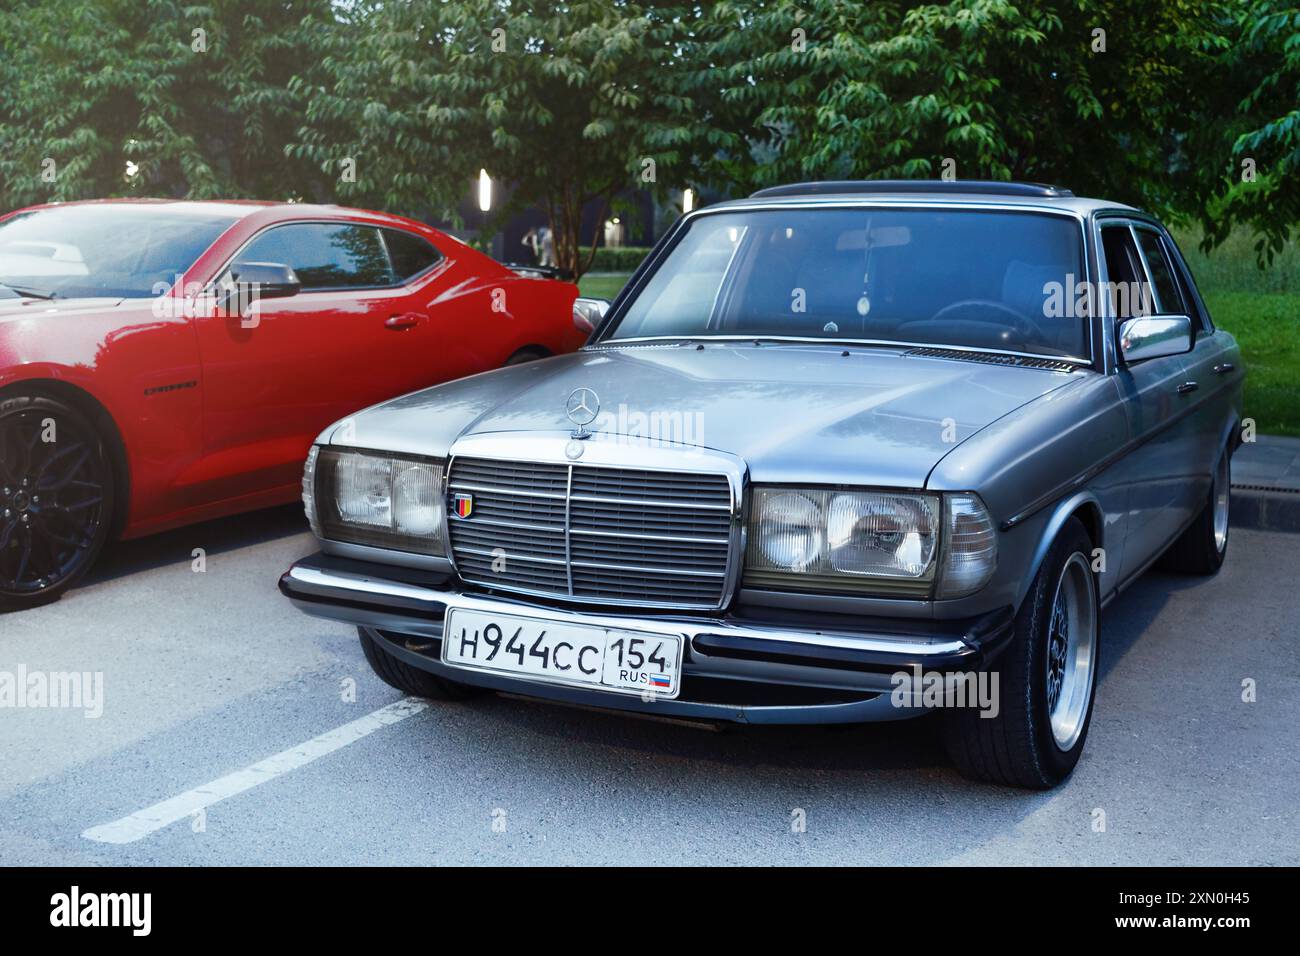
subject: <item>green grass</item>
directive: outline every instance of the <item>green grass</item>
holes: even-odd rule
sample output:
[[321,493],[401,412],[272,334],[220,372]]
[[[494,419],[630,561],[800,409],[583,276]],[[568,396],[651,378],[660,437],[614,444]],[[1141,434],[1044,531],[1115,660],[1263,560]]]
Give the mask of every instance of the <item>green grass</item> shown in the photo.
[[1208,255],[1199,251],[1200,231],[1175,229],[1175,237],[1190,266],[1217,326],[1233,334],[1239,343],[1248,372],[1244,394],[1244,416],[1254,419],[1260,433],[1300,436],[1300,243],[1292,241],[1268,268],[1261,270],[1256,263],[1253,237],[1240,231]]
[[1220,246],[1207,255],[1198,248],[1203,234],[1199,229],[1174,229],[1173,235],[1193,272],[1203,294],[1229,291],[1300,294],[1300,244],[1294,241],[1288,244],[1265,270],[1257,266],[1252,235],[1243,230],[1233,234]]
[[590,273],[581,277],[579,284],[580,291],[583,296],[602,298],[612,301],[630,277],[630,273]]
[[[1267,269],[1258,269],[1251,235],[1238,233],[1208,255],[1199,251],[1200,232],[1193,230],[1175,230],[1175,236],[1195,276],[1217,326],[1233,334],[1240,345],[1248,373],[1245,384],[1244,411],[1261,433],[1300,436],[1300,243],[1292,241]],[[583,294],[612,300],[628,279],[630,274],[604,273],[585,275],[579,283]]]
[[1258,293],[1242,291],[1208,291],[1202,290],[1216,325],[1232,333],[1239,343],[1248,373],[1245,381],[1244,415],[1255,420],[1260,433],[1300,436],[1300,293]]

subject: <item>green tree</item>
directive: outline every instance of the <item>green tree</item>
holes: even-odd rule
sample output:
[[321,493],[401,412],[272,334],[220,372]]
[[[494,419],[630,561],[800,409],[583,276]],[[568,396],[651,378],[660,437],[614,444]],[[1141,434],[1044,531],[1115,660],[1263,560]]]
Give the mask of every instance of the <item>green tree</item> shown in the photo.
[[1189,125],[1188,106],[1227,41],[1221,34],[1227,4],[1214,0],[1145,4],[1107,0],[964,0],[943,4],[897,3],[845,4],[827,0],[811,0],[798,4],[746,0],[707,6],[698,30],[702,45],[697,84],[715,91],[703,104],[715,124],[734,133],[729,147],[708,170],[716,178],[749,188],[802,177],[937,178],[949,169],[959,178],[1046,180],[1166,209],[1173,196],[1165,174],[1180,131]]
[[1261,257],[1279,248],[1300,218],[1300,11],[1293,0],[957,0],[951,2],[791,0],[580,0],[557,4],[540,0],[213,0],[191,7],[178,0],[10,0],[0,11],[0,209],[42,200],[124,195],[284,198],[339,201],[454,219],[482,166],[505,188],[488,229],[523,207],[540,206],[550,218],[560,264],[580,275],[592,260],[578,240],[582,210],[594,201],[607,208],[630,188],[650,188],[662,198],[688,184],[736,195],[773,183],[812,178],[940,177],[1043,180],[1141,205],[1174,220],[1200,220],[1210,246],[1240,225],[1258,232]]
[[306,17],[332,18],[330,0],[215,0],[195,6],[169,0],[11,0],[0,12],[0,204],[6,209],[34,202],[125,195],[187,196],[197,198],[316,198],[329,192],[314,166],[285,158],[285,144],[296,128],[300,108],[288,90],[290,78],[314,62],[302,24]]
[[619,194],[637,186],[656,189],[678,181],[701,129],[690,98],[680,90],[681,27],[672,7],[619,0],[581,0],[560,5],[542,0],[465,0],[456,3],[416,0],[406,3],[361,3],[336,24],[319,23],[320,80],[295,80],[294,89],[307,104],[303,134],[289,155],[311,161],[323,174],[334,174],[350,161],[357,175],[336,185],[340,199],[388,208],[431,211],[453,220],[481,167],[512,191],[495,210],[491,226],[524,207],[539,205],[548,217],[554,237],[557,264],[579,275],[589,267],[597,243],[584,250],[579,241],[582,210],[594,200],[607,211]]
[[1229,89],[1238,99],[1223,112],[1202,117],[1213,134],[1231,141],[1231,154],[1222,175],[1205,184],[1199,195],[1198,213],[1205,229],[1207,248],[1224,241],[1234,228],[1243,225],[1258,235],[1256,251],[1261,264],[1280,252],[1300,218],[1300,84],[1300,5],[1266,0],[1244,4],[1238,12],[1236,40],[1224,60],[1222,72],[1233,78]]

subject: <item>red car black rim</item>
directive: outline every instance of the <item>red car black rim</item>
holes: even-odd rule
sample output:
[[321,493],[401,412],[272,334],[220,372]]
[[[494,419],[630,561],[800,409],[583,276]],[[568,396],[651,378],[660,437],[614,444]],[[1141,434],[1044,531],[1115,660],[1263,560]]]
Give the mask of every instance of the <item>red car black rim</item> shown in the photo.
[[22,595],[37,594],[56,585],[78,571],[90,555],[103,520],[105,488],[102,459],[97,441],[73,422],[44,411],[26,410],[0,419],[0,591]]

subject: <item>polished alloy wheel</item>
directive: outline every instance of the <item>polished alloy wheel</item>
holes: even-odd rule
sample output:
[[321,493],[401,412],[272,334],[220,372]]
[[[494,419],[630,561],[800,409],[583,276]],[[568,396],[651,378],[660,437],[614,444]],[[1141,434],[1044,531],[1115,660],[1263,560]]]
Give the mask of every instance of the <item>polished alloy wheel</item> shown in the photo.
[[1054,740],[1061,750],[1069,750],[1077,740],[1085,723],[1092,688],[1097,626],[1097,601],[1092,575],[1086,556],[1076,551],[1067,561],[1057,581],[1049,626],[1046,660],[1046,684],[1047,706]]
[[73,419],[51,417],[49,411],[30,409],[0,418],[0,592],[20,597],[40,594],[78,572],[92,555],[104,516],[105,485],[104,466],[97,440]]
[[1222,553],[1227,545],[1229,522],[1230,474],[1229,456],[1225,453],[1221,458],[1215,474],[1213,492],[1212,490],[1214,504],[1213,521],[1214,544],[1217,552]]

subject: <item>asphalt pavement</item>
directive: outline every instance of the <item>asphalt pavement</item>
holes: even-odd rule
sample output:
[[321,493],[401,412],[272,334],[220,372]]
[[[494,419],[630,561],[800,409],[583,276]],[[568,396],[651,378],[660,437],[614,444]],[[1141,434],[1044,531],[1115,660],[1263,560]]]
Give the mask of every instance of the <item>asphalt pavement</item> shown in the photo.
[[[286,507],[117,546],[91,580],[54,605],[0,617],[0,673],[88,672],[81,707],[0,706],[0,865],[43,864],[901,864],[1300,864],[1300,747],[1300,536],[1235,528],[1225,569],[1213,580],[1149,573],[1104,615],[1101,682],[1087,751],[1071,780],[1051,793],[1030,793],[970,783],[949,767],[932,720],[842,728],[738,728],[723,732],[497,697],[457,705],[407,702],[371,674],[351,629],[298,614],[275,590],[279,573],[314,546],[298,510]],[[94,674],[102,674],[102,697],[93,700]]]

